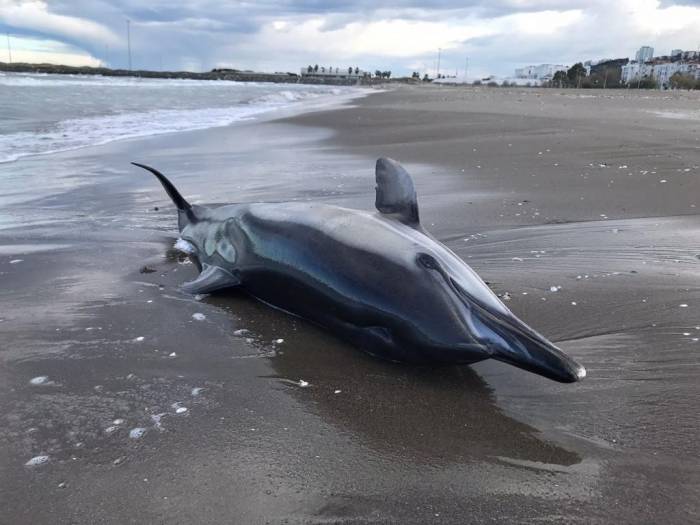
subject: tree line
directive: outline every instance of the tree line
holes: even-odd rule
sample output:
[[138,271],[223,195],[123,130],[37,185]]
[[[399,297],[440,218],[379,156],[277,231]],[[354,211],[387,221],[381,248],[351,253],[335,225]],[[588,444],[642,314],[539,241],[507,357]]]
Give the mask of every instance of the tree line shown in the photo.
[[[327,67],[316,65],[308,65],[307,70],[307,74],[315,74],[319,73],[325,74],[327,70],[331,74],[335,69],[335,74],[340,74],[340,68]],[[391,77],[391,71],[384,71],[376,70],[373,77],[380,78],[387,78],[387,79]],[[348,76],[355,75],[360,75],[360,71],[359,67],[348,67],[347,72]],[[371,77],[372,74],[368,72],[363,72],[363,77]]]

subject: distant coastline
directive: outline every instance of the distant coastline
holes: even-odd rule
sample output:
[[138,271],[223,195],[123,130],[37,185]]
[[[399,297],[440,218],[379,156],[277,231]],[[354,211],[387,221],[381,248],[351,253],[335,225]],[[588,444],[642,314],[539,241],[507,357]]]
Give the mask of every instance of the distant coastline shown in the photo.
[[232,69],[214,69],[208,72],[201,73],[186,71],[160,71],[117,69],[99,67],[58,65],[43,63],[39,64],[27,63],[12,63],[0,62],[0,72],[52,74],[81,75],[89,75],[113,77],[126,77],[160,79],[185,79],[238,81],[307,84],[342,85],[364,85],[380,83],[368,78],[354,79],[313,77],[301,76],[295,73],[267,73],[247,71]]

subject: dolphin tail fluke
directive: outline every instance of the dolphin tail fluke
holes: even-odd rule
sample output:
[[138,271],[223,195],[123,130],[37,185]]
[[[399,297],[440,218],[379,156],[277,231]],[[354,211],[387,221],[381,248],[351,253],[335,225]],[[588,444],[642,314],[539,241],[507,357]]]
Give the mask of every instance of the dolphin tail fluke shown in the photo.
[[184,214],[189,222],[196,222],[196,217],[192,207],[179,192],[171,182],[161,173],[157,170],[149,166],[134,162],[130,163],[144,169],[152,173],[158,179],[169,196],[177,208],[181,217]]

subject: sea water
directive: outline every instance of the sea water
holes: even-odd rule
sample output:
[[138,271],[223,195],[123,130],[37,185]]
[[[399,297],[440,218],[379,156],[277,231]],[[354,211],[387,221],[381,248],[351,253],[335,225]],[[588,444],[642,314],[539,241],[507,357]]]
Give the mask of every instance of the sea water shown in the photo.
[[46,154],[102,144],[117,140],[160,134],[224,126],[284,108],[316,104],[322,99],[337,99],[360,93],[358,88],[333,86],[174,79],[119,78],[95,76],[0,73],[0,162],[11,162],[26,156]]

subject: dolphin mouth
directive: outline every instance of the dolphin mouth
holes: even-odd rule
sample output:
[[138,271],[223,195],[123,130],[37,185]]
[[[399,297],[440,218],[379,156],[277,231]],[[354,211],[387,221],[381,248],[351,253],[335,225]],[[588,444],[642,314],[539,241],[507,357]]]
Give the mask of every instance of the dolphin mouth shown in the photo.
[[468,310],[470,327],[488,350],[491,358],[562,383],[574,383],[586,377],[586,369],[544,337],[513,315],[494,311],[467,292],[454,280],[450,279],[453,288]]
[[197,250],[194,245],[190,242],[182,238],[178,238],[173,247],[181,252],[185,254],[190,255],[196,254]]

